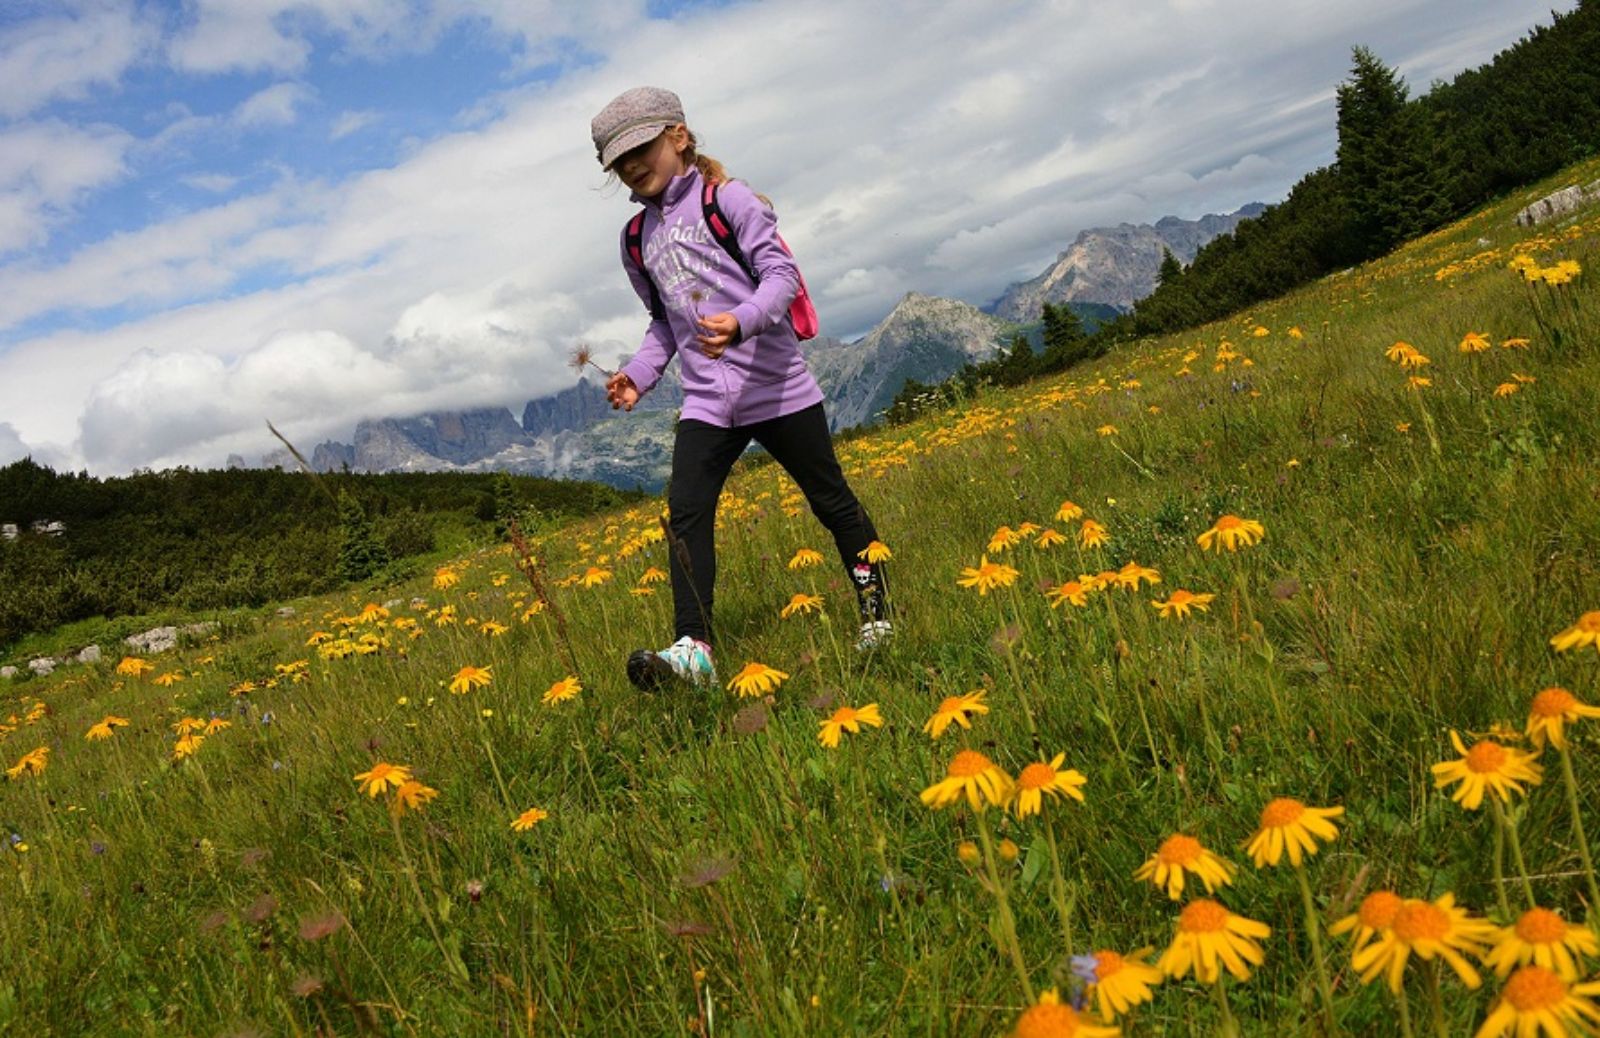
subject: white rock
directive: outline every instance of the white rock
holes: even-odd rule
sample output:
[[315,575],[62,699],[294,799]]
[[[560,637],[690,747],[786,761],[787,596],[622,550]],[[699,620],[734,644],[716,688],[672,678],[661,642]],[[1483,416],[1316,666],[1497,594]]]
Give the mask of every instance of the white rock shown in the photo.
[[1569,214],[1600,198],[1600,179],[1586,186],[1569,185],[1538,200],[1517,213],[1515,221],[1518,226],[1531,227]]
[[295,608],[291,606],[283,606],[276,609],[276,616],[280,618],[291,618],[296,616],[297,612]]
[[0,668],[0,678],[9,679],[14,678],[18,672],[18,668],[14,666],[8,665]]
[[35,674],[39,676],[45,676],[51,674],[57,665],[57,660],[47,657],[43,657],[30,660],[28,664],[29,669]]
[[86,647],[77,654],[76,658],[77,662],[84,664],[91,664],[100,662],[102,658],[102,652],[99,646],[93,644]]
[[175,626],[163,626],[124,638],[125,643],[143,652],[154,654],[171,650],[176,644],[178,631]]

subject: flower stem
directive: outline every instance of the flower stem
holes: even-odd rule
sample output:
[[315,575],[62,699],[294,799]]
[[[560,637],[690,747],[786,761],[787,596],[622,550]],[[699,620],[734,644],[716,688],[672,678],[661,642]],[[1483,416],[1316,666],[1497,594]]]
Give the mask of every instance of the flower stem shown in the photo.
[[1589,911],[1591,915],[1600,910],[1600,887],[1597,883],[1590,850],[1581,819],[1576,782],[1568,748],[1564,743],[1558,747],[1569,810],[1589,891]]
[[1063,931],[1065,957],[1069,959],[1074,955],[1074,944],[1071,923],[1076,896],[1069,896],[1061,868],[1056,838],[1053,825],[1046,819],[1044,826],[1050,851],[1053,876],[1053,892]]
[[421,887],[401,830],[398,814],[391,810],[390,815],[393,831],[401,856],[404,872],[417,899],[419,908],[452,976],[464,983],[471,979],[459,956],[444,941]]
[[987,875],[996,901],[1001,931],[1011,957],[1028,1004],[1034,1004],[1035,998],[1016,932],[1015,921],[1010,908],[1008,896],[999,876],[995,861],[995,853],[985,813],[981,809],[975,812]]
[[1507,808],[1491,795],[1491,800],[1498,819],[1505,829],[1526,900],[1529,908],[1537,907],[1528,870],[1524,858],[1516,825]]
[[1320,923],[1309,881],[1303,866],[1295,866],[1294,870],[1301,891],[1307,927],[1323,1005],[1325,1032],[1331,1035],[1337,1030],[1332,997],[1331,984],[1321,942]]
[[1491,803],[1495,819],[1494,840],[1492,864],[1498,906],[1504,923],[1509,924],[1514,918],[1511,912],[1505,890],[1504,863],[1504,835],[1505,829],[1498,801],[1491,796]]
[[1212,986],[1220,1017],[1218,1029],[1218,1034],[1224,1038],[1237,1038],[1239,1033],[1237,1025],[1233,1017],[1225,991],[1225,976],[1219,972],[1216,980]]
[[1439,981],[1439,960],[1435,959],[1428,962],[1424,975],[1430,1001],[1431,1013],[1435,1032],[1438,1038],[1450,1038],[1446,1025]]
[[1402,1038],[1413,1038],[1413,1032],[1409,1009],[1408,999],[1403,985],[1395,996],[1399,1014]]

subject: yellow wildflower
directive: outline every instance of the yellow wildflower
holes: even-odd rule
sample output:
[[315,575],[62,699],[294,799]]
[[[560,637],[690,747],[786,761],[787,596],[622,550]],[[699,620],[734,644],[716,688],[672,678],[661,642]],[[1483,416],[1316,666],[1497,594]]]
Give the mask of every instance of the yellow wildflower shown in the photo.
[[820,743],[826,748],[836,748],[840,741],[842,732],[859,733],[861,724],[880,728],[883,723],[877,703],[871,703],[859,708],[842,706],[835,710],[829,718],[821,722],[818,737]]
[[1157,968],[1170,978],[1178,979],[1193,971],[1197,980],[1205,984],[1216,983],[1224,966],[1238,981],[1248,980],[1251,965],[1259,966],[1264,960],[1264,953],[1257,942],[1269,936],[1271,931],[1265,924],[1236,915],[1215,900],[1199,898],[1184,908],[1177,922],[1174,940],[1158,961]]
[[809,548],[800,548],[787,563],[789,570],[796,570],[817,565],[824,561],[820,552]]
[[1062,769],[1065,753],[1058,753],[1048,762],[1035,762],[1024,767],[1015,780],[1015,797],[1012,804],[1013,813],[1019,818],[1040,813],[1046,795],[1058,799],[1072,798],[1084,802],[1082,788],[1086,783],[1086,777],[1075,769]]
[[460,668],[449,683],[448,688],[451,693],[458,694],[465,694],[475,688],[487,686],[492,681],[491,667],[479,667],[468,665]]
[[1265,530],[1260,521],[1245,519],[1230,513],[1218,518],[1212,527],[1200,535],[1197,540],[1202,550],[1235,551],[1241,546],[1252,546],[1264,538]]
[[966,730],[972,728],[967,714],[987,714],[990,710],[983,702],[987,692],[981,689],[962,695],[947,697],[943,699],[930,719],[925,724],[921,730],[930,734],[932,739],[937,740],[953,722]]
[[758,662],[748,662],[729,682],[727,687],[741,697],[756,697],[775,690],[791,675]]
[[1463,743],[1458,733],[1452,729],[1450,739],[1462,758],[1432,765],[1436,788],[1442,789],[1455,782],[1462,784],[1450,796],[1468,810],[1475,810],[1481,806],[1485,792],[1490,792],[1503,801],[1509,801],[1511,794],[1524,792],[1521,782],[1536,785],[1542,781],[1542,770],[1536,762],[1534,754],[1508,747],[1487,739],[1476,742],[1469,750]]
[[541,697],[542,704],[548,706],[568,701],[575,698],[583,689],[577,677],[569,676],[561,679],[552,684]]
[[823,601],[821,596],[802,593],[795,593],[788,604],[780,610],[780,618],[787,619],[799,613],[821,612]]
[[1258,831],[1250,838],[1246,848],[1257,868],[1278,864],[1286,849],[1292,866],[1299,867],[1304,857],[1318,853],[1318,839],[1326,842],[1337,838],[1337,829],[1331,820],[1344,815],[1344,807],[1312,808],[1293,798],[1277,798],[1270,801],[1261,812]]
[[976,568],[968,567],[963,568],[961,577],[956,582],[962,587],[976,587],[981,595],[985,595],[992,589],[1010,586],[1020,574],[1015,568],[999,563],[990,563],[986,556],[981,556],[980,566]]
[[1572,626],[1552,637],[1549,642],[1557,652],[1564,652],[1574,648],[1583,648],[1593,645],[1600,652],[1600,610],[1585,612]]
[[1200,879],[1209,894],[1233,882],[1233,866],[1207,849],[1194,837],[1180,833],[1167,837],[1151,857],[1134,872],[1133,879],[1150,882],[1159,889],[1164,888],[1169,898],[1174,901],[1180,900],[1186,885],[1186,872],[1191,872]]
[[520,814],[517,818],[512,821],[510,826],[513,830],[521,832],[530,830],[536,825],[549,817],[549,812],[537,807],[531,807]]
[[921,792],[920,798],[925,805],[937,809],[947,807],[964,797],[973,810],[981,810],[987,805],[1002,807],[1011,799],[1013,786],[1011,778],[983,754],[973,750],[962,750],[956,754],[947,768],[946,777]]
[[393,765],[379,760],[369,770],[354,776],[354,780],[358,782],[360,791],[375,799],[391,788],[398,788],[412,779],[408,765]]

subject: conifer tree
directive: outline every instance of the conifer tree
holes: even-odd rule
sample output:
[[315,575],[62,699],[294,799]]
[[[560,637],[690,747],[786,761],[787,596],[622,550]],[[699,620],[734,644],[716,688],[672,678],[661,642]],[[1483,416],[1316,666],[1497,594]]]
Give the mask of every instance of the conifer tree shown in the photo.
[[1043,348],[1042,367],[1046,370],[1062,370],[1086,356],[1087,337],[1080,316],[1066,302],[1058,305],[1046,303],[1042,307],[1043,331]]
[[1163,247],[1163,258],[1157,274],[1157,284],[1159,287],[1176,286],[1183,273],[1182,265],[1169,248]]
[[1371,50],[1354,47],[1350,78],[1337,88],[1337,161],[1343,196],[1349,205],[1356,252],[1363,257],[1381,255],[1404,241],[1435,226],[1445,215],[1443,184],[1434,161],[1431,125],[1419,106],[1407,104],[1408,88],[1396,71],[1385,66]]
[[365,580],[389,562],[388,552],[376,536],[371,522],[360,503],[346,490],[341,489],[338,496],[340,543],[338,558],[338,574],[341,580],[352,582]]
[[511,521],[518,517],[518,504],[514,484],[509,474],[503,471],[496,474],[492,487],[492,492],[495,508],[494,520],[496,537],[503,540],[507,537]]

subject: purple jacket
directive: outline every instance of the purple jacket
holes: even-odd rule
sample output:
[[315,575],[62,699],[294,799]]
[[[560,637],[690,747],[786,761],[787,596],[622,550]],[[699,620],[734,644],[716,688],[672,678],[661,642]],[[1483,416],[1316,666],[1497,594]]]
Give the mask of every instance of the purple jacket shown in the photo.
[[[787,312],[799,285],[794,260],[778,242],[775,215],[743,182],[729,181],[719,186],[718,201],[746,258],[761,277],[756,284],[713,238],[704,220],[700,196],[703,180],[694,168],[671,181],[658,201],[633,198],[647,207],[641,235],[644,263],[661,296],[667,320],[651,320],[639,350],[622,368],[643,395],[656,385],[674,353],[679,355],[685,400],[680,416],[724,427],[742,426],[790,414],[823,401],[823,395],[805,364]],[[738,321],[742,336],[716,360],[702,354],[695,337],[702,332],[695,317],[731,312]],[[649,308],[649,284],[628,258],[623,243],[623,263],[634,289]]]

